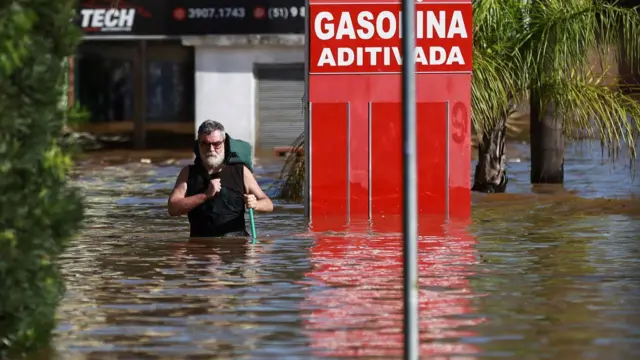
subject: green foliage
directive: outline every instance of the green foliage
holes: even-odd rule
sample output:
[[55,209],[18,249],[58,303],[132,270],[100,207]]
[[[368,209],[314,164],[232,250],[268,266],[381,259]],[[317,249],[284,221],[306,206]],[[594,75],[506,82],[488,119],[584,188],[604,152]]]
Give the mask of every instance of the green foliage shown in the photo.
[[526,95],[528,77],[526,62],[519,50],[525,31],[525,9],[522,0],[484,0],[473,2],[474,13],[473,20],[473,42],[474,46],[473,61],[472,94],[472,121],[477,133],[482,134],[492,130],[496,121],[506,115],[511,104],[521,102]]
[[[615,63],[627,63],[631,69],[637,70],[640,53],[640,16],[636,8],[624,8],[619,1],[605,0],[474,0],[474,70],[472,88],[473,122],[479,134],[491,129],[497,119],[503,116],[509,104],[525,102],[531,90],[539,96],[540,108],[544,109],[552,104],[557,116],[563,119],[565,133],[600,138],[605,146],[614,148],[626,143],[631,156],[635,157],[635,133],[640,127],[640,104],[627,94],[620,92],[616,84],[620,80],[608,73]],[[593,67],[593,59],[599,59],[599,69]]]
[[64,288],[57,263],[57,259],[81,224],[83,216],[83,204],[79,191],[70,187],[67,182],[67,175],[72,165],[70,155],[59,143],[67,114],[59,102],[64,95],[64,58],[73,54],[81,35],[71,21],[77,2],[68,0],[45,1],[41,0],[4,1],[0,6],[0,247],[0,357],[21,354],[46,345],[55,325],[55,312]]
[[279,197],[284,200],[294,202],[302,202],[304,194],[305,169],[305,159],[304,155],[300,150],[304,149],[304,134],[301,134],[293,145],[294,150],[288,155],[279,177],[280,187]]

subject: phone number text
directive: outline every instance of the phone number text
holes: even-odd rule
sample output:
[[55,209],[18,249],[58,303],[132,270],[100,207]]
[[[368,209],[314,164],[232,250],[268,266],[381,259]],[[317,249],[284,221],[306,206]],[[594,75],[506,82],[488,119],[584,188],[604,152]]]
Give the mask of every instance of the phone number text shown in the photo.
[[188,8],[188,19],[208,19],[231,18],[246,18],[246,12],[244,7],[222,7],[218,8]]

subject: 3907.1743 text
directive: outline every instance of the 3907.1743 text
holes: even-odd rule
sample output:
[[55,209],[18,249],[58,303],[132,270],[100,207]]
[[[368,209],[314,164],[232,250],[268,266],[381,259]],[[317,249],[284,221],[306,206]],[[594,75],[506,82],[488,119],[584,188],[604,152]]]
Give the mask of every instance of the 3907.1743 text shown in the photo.
[[193,19],[213,19],[236,18],[244,18],[246,15],[245,9],[242,7],[221,7],[217,8],[214,7],[210,8],[188,8],[188,18]]

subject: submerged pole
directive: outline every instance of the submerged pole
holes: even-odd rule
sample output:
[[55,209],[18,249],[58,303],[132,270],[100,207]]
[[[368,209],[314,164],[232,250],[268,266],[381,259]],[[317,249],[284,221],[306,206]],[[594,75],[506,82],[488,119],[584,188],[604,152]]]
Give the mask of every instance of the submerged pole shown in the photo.
[[402,109],[403,131],[403,177],[404,181],[403,194],[403,260],[404,276],[404,359],[418,359],[419,355],[418,303],[417,252],[417,176],[416,153],[416,100],[415,61],[415,0],[402,0]]

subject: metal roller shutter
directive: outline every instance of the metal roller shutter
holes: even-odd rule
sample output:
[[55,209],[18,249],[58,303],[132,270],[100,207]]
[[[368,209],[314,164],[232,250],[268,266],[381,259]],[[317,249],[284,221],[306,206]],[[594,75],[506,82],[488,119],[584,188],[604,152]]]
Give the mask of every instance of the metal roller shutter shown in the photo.
[[255,73],[258,84],[257,129],[258,135],[257,148],[264,149],[270,149],[281,146],[290,146],[304,131],[303,97],[305,89],[304,84],[304,63],[296,63],[292,64],[256,64]]

